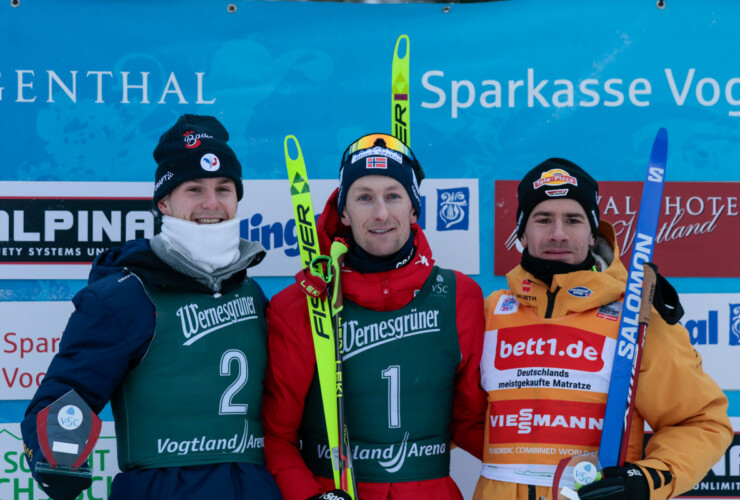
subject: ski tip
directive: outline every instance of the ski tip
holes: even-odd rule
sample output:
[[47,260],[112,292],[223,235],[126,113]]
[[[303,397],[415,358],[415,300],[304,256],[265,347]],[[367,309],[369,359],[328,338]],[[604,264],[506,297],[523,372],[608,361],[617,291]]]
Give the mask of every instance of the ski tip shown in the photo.
[[[410,43],[408,35],[402,34],[404,35],[400,35],[396,42],[394,54],[397,59],[403,60],[409,56]],[[399,49],[401,45],[402,41],[405,41],[404,50],[403,49],[404,54],[403,56],[399,55]]]
[[667,159],[667,155],[668,143],[667,130],[662,126],[658,131],[654,140],[649,163],[651,165],[661,165],[664,169]]
[[294,135],[287,135],[284,140],[285,157],[294,161],[299,160],[302,156],[300,145],[297,139]]
[[667,130],[665,127],[661,127],[658,131],[656,135],[656,140],[659,140],[667,143]]

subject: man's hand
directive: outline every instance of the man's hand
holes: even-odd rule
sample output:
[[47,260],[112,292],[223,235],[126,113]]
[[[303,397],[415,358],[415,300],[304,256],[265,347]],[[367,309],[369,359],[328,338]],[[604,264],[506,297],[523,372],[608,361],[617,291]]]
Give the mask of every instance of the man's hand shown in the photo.
[[41,470],[37,469],[35,476],[43,491],[53,500],[73,500],[77,498],[81,492],[90,487],[92,480],[92,476],[85,476],[78,474],[67,474],[51,471]]
[[313,496],[306,500],[351,500],[350,495],[342,490],[336,489],[331,491],[321,494]]
[[656,287],[653,302],[653,306],[668,325],[675,325],[684,316],[684,310],[680,301],[678,294],[675,289],[658,271],[657,265],[650,263],[646,263],[655,270],[656,278]]
[[582,487],[577,491],[581,500],[650,500],[650,484],[645,474],[649,474],[652,479],[653,488],[657,489],[670,483],[673,477],[670,471],[658,470],[646,467],[641,468],[634,464],[628,462],[622,467],[607,467],[602,471],[603,479]]
[[639,467],[628,462],[624,467],[608,467],[602,470],[603,479],[582,487],[578,491],[579,498],[582,500],[649,500],[650,496],[650,490],[648,481],[643,472]]

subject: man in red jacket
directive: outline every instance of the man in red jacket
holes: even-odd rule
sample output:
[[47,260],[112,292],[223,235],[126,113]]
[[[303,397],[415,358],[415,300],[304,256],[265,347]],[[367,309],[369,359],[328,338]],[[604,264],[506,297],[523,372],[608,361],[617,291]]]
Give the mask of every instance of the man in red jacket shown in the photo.
[[[479,384],[484,319],[481,289],[472,279],[458,272],[436,267],[422,229],[416,223],[421,207],[419,184],[425,175],[410,149],[391,135],[373,134],[360,138],[345,151],[340,169],[340,185],[328,201],[317,223],[322,254],[328,254],[331,240],[342,236],[350,243],[341,277],[344,291],[344,405],[359,498],[363,500],[413,499],[438,500],[463,498],[449,474],[451,440],[480,459],[486,396]],[[267,312],[269,356],[263,409],[266,461],[286,500],[350,497],[334,487],[306,298],[297,283],[274,295]]]

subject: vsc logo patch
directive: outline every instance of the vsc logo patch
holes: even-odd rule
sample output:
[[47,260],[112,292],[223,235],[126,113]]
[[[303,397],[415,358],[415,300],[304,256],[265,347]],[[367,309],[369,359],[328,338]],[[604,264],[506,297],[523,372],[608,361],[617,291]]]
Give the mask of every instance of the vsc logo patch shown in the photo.
[[462,230],[468,230],[469,224],[470,196],[468,187],[459,187],[461,188],[437,189],[437,231]]

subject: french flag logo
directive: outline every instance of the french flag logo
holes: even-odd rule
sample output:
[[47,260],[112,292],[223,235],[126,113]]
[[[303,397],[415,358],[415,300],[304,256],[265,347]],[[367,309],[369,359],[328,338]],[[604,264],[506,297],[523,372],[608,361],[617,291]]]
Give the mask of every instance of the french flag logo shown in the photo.
[[387,157],[367,157],[366,160],[366,168],[371,169],[387,169]]

